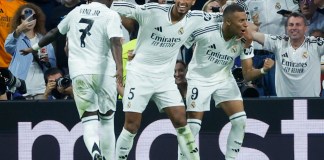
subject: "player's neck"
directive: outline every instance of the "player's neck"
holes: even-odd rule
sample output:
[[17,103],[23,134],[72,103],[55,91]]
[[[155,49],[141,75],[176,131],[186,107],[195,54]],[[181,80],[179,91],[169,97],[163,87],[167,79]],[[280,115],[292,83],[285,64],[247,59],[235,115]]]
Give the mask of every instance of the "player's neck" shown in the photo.
[[186,14],[182,14],[177,12],[175,8],[173,6],[171,13],[171,17],[170,15],[172,23],[174,24],[182,20]]
[[227,25],[223,25],[222,30],[221,30],[224,40],[227,41],[233,38],[234,35],[232,34],[226,26]]
[[291,46],[295,49],[299,48],[303,43],[305,39],[305,37],[304,37],[300,39],[290,39]]

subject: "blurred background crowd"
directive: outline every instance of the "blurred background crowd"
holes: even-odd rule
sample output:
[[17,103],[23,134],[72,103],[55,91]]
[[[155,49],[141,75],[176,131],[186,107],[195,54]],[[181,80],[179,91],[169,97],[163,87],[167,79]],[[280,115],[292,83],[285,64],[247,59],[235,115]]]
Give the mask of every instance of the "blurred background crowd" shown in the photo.
[[[73,9],[79,5],[87,3],[85,0],[0,0],[0,96],[0,100],[33,100],[44,99],[48,100],[59,99],[73,99],[73,95],[71,81],[69,78],[68,59],[68,48],[66,44],[66,37],[62,36],[51,44],[42,48],[37,54],[29,54],[25,57],[19,53],[19,50],[29,47],[38,42],[47,32],[56,27],[63,18]],[[293,12],[300,12],[306,17],[308,24],[307,36],[324,37],[324,15],[323,0],[237,0],[235,2],[241,5],[245,9],[248,16],[248,20],[253,23],[258,27],[260,32],[268,34],[282,35],[286,33],[285,25],[287,16]],[[275,66],[264,76],[252,82],[245,82],[243,78],[239,58],[233,67],[233,74],[241,90],[243,97],[276,97],[275,72]],[[183,47],[179,49],[179,54],[174,73],[175,82],[183,96],[186,91],[186,74],[187,68],[192,56],[194,48],[188,49]],[[133,51],[135,49],[138,26],[134,20],[128,22],[133,24],[131,28],[123,28],[124,32],[123,47],[123,61],[124,65],[134,57]],[[192,10],[203,10],[210,13],[220,12],[221,13],[228,4],[227,0],[198,0]],[[255,42],[253,62],[255,68],[262,68],[264,59],[269,58],[275,60],[274,54],[268,51],[263,50],[262,46]],[[169,5],[173,4],[173,0],[129,0],[137,4],[154,3]],[[119,93],[122,93],[123,86],[118,86]],[[321,65],[321,70],[324,74],[324,65]],[[320,61],[324,64],[324,58]]]

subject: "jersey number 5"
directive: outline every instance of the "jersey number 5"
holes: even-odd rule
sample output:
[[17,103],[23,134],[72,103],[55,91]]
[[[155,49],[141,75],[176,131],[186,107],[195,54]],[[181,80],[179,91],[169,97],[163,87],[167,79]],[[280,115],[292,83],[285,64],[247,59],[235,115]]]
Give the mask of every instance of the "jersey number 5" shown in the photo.
[[81,48],[84,48],[85,46],[85,42],[84,40],[87,34],[89,36],[91,35],[90,30],[93,24],[94,20],[82,18],[79,22],[80,23],[85,23],[89,25],[84,29],[81,29],[78,31],[82,33],[80,37],[81,43]]

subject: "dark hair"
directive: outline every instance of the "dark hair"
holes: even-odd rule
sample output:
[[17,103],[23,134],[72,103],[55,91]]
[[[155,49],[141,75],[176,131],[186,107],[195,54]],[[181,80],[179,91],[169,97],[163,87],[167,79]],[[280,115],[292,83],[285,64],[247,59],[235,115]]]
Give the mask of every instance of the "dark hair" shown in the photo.
[[224,19],[228,18],[229,16],[235,12],[245,12],[245,11],[240,5],[236,4],[232,4],[228,6],[227,6],[224,11],[223,14]]
[[180,63],[185,67],[183,68],[187,68],[187,67],[186,63],[182,60],[178,60],[177,59],[176,64],[179,63]]
[[37,33],[41,33],[39,34],[45,35],[46,34],[45,23],[45,15],[41,9],[41,8],[36,5],[32,3],[26,3],[28,4],[21,5],[16,11],[12,19],[11,26],[11,32],[13,32],[21,23],[21,13],[25,8],[29,8],[33,10],[34,10],[36,17],[36,24],[34,28],[34,31]]
[[58,68],[51,68],[47,70],[46,70],[44,74],[44,78],[46,85],[48,82],[48,77],[52,75],[60,73],[63,77],[63,72]]
[[286,28],[288,26],[288,22],[291,17],[295,17],[295,18],[299,17],[303,19],[304,24],[307,26],[308,22],[307,24],[307,20],[306,17],[302,14],[298,12],[294,12],[290,14],[287,19],[286,24]]
[[[322,36],[324,36],[324,31],[320,29],[316,29],[318,28],[314,29],[313,29],[309,31],[309,35],[311,36],[312,34],[316,32],[320,32]],[[323,38],[324,38],[324,37],[321,37]]]

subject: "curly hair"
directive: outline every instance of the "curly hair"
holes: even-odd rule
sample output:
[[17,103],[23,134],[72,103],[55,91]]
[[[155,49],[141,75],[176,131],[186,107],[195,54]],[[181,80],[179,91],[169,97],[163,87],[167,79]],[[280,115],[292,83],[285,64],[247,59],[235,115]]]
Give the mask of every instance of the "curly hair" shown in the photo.
[[46,30],[45,25],[46,17],[41,8],[36,5],[32,3],[28,3],[19,7],[16,11],[12,19],[11,24],[11,28],[10,32],[13,32],[21,23],[21,15],[22,11],[26,8],[30,8],[30,9],[34,10],[36,17],[36,24],[34,28],[34,32],[39,33],[43,35],[47,34],[46,33]]

